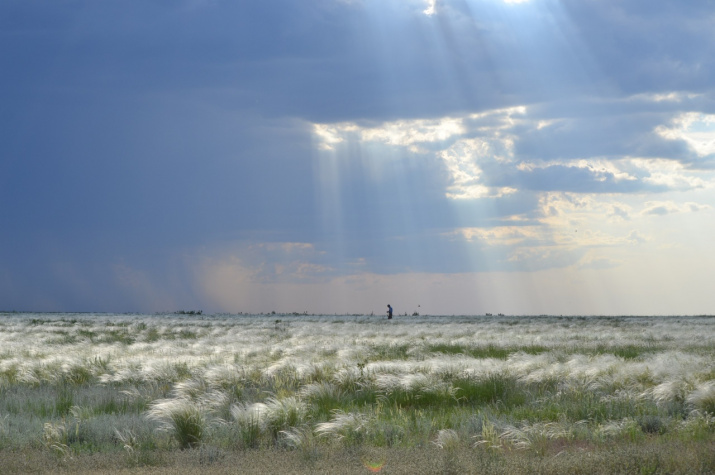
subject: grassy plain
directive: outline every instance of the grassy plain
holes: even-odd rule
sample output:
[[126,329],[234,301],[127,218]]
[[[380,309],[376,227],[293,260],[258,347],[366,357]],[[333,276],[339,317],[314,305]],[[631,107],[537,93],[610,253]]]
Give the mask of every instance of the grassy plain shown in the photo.
[[398,317],[390,321],[368,316],[20,314],[0,313],[0,473],[62,472],[201,473],[558,473],[715,473],[715,317]]

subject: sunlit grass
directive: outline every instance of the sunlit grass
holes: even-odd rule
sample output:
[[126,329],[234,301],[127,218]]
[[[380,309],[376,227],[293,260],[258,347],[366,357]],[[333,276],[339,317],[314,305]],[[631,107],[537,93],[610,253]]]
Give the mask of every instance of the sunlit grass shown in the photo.
[[572,447],[594,452],[618,443],[644,447],[654,438],[673,443],[715,443],[715,317],[404,317],[390,321],[362,316],[108,315],[40,315],[6,314],[0,318],[0,450],[46,450],[59,460],[90,453],[125,453],[128,466],[161,462],[164,450],[204,448],[203,459],[222,458],[217,451],[292,448],[314,462],[328,451],[350,448],[408,449],[429,446],[452,458],[466,449],[498,454],[502,469],[514,453],[526,452],[540,458]]

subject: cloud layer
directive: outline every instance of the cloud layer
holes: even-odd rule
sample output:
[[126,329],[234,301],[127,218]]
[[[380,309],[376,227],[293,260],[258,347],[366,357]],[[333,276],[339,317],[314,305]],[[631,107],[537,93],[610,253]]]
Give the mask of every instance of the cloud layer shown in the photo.
[[171,5],[133,0],[116,4],[92,1],[44,3],[18,0],[0,4],[0,125],[4,130],[0,150],[0,306],[7,309],[153,311],[201,307],[208,311],[362,311],[384,301],[434,300],[434,313],[476,313],[501,309],[521,313],[708,312],[715,303],[700,283],[715,263],[708,237],[714,235],[715,171],[715,39],[713,2],[702,0],[684,3],[611,0],[452,1],[286,0],[267,2],[180,1]]

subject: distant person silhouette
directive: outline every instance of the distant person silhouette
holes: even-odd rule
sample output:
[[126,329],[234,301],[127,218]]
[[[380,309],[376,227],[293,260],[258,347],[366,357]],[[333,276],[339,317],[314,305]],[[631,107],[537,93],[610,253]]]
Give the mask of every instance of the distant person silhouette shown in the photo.
[[388,319],[392,319],[393,315],[393,310],[390,304],[387,305],[388,309],[387,311]]

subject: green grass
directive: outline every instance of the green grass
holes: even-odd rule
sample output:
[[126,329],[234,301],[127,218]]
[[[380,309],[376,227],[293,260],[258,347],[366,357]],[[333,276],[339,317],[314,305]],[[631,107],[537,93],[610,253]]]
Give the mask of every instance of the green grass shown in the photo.
[[522,404],[526,401],[527,397],[523,386],[519,384],[515,378],[506,374],[490,374],[483,378],[467,378],[458,380],[454,382],[457,397],[461,402],[476,407],[488,404],[500,405],[505,408],[513,407]]

